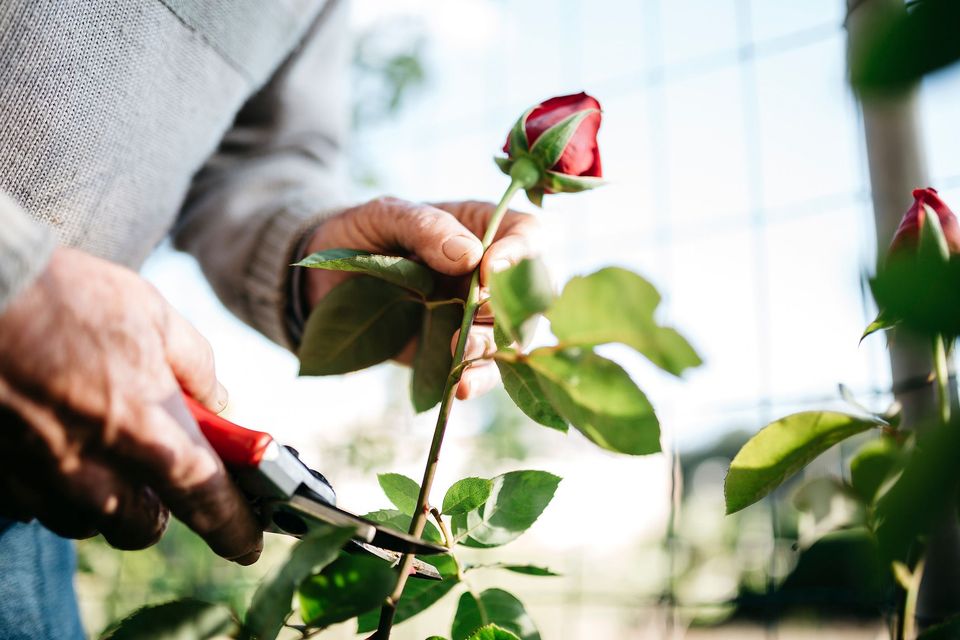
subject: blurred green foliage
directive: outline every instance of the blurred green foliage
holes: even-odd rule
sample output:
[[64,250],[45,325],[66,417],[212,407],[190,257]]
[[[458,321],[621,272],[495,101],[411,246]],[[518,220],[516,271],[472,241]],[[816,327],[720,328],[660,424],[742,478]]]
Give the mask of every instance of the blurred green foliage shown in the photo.
[[88,630],[98,634],[110,622],[120,619],[141,606],[186,597],[226,604],[239,613],[243,613],[253,591],[265,573],[286,557],[291,543],[284,537],[267,535],[263,559],[253,567],[243,567],[222,559],[211,552],[204,541],[178,521],[172,519],[168,531],[158,544],[145,550],[132,552],[113,549],[100,536],[77,542],[78,566],[78,588],[83,616]]
[[882,10],[871,16],[866,33],[850,53],[850,76],[853,86],[862,91],[886,91],[902,89],[918,81],[922,76],[955,63],[960,57],[960,40],[957,36],[957,29],[960,24],[960,4],[954,0],[914,0],[906,3],[891,2],[884,5]]

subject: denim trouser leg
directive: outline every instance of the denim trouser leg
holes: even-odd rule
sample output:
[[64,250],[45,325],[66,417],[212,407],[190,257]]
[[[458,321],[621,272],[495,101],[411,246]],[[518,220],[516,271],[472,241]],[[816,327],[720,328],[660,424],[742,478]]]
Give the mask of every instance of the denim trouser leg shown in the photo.
[[75,561],[73,543],[57,536],[35,521],[28,524],[10,522],[0,518],[0,640],[82,640],[84,636],[73,584]]

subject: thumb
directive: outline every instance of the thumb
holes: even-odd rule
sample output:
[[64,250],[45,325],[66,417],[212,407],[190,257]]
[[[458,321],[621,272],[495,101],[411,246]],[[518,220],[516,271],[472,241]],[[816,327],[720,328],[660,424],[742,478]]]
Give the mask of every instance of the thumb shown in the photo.
[[416,255],[435,271],[452,276],[462,275],[471,271],[478,265],[483,255],[481,240],[450,213],[426,204],[410,202],[394,198],[379,198],[347,212],[346,218],[366,232],[362,235],[374,246],[362,248],[373,251],[399,247]]

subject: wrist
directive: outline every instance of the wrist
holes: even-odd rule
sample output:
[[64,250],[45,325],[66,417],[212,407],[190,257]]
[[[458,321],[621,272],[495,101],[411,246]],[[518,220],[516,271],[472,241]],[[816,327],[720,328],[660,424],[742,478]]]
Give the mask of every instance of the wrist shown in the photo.
[[[317,269],[296,268],[294,272],[299,272],[300,278],[299,298],[303,313],[304,321],[316,304],[347,277],[346,273]],[[337,248],[353,248],[350,242],[344,243],[342,231],[338,222],[339,216],[333,216],[320,222],[307,234],[301,246],[303,252],[297,257],[297,261],[316,252]]]
[[57,246],[55,234],[51,228],[27,214],[14,200],[0,193],[0,314],[25,289],[37,279],[48,266],[52,255]]

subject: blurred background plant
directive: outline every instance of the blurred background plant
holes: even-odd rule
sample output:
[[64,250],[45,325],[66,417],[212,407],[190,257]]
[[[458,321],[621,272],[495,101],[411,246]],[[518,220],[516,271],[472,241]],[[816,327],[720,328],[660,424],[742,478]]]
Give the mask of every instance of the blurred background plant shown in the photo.
[[[884,638],[882,614],[889,589],[862,530],[854,526],[817,538],[815,523],[793,504],[798,483],[784,485],[755,508],[724,518],[723,475],[733,455],[750,435],[777,416],[809,408],[843,408],[836,384],[843,381],[871,410],[882,411],[890,402],[890,376],[881,338],[856,346],[864,325],[877,314],[863,276],[875,264],[876,244],[862,120],[847,80],[844,0],[561,0],[549,11],[527,0],[353,0],[355,138],[350,158],[357,200],[383,193],[432,201],[497,193],[503,179],[486,155],[521,107],[545,96],[587,90],[603,98],[605,110],[601,139],[609,188],[548,204],[544,256],[560,281],[611,263],[638,270],[665,292],[663,319],[683,328],[707,363],[681,385],[615,347],[609,349],[656,401],[668,454],[633,460],[594,450],[575,433],[565,437],[528,426],[500,393],[458,407],[439,485],[476,472],[490,475],[525,465],[564,476],[554,502],[528,535],[503,549],[503,559],[548,565],[563,576],[539,580],[517,575],[505,586],[523,599],[545,638],[814,638]],[[334,379],[295,379],[296,359],[230,318],[214,299],[192,260],[163,246],[144,272],[214,344],[220,375],[231,392],[230,416],[243,424],[271,431],[334,481],[345,507],[360,512],[386,507],[374,474],[393,471],[417,477],[434,418],[407,409],[408,372],[391,365]],[[93,634],[135,606],[187,595],[243,606],[260,577],[285,554],[289,541],[270,535],[263,561],[245,570],[213,557],[191,533],[175,523],[162,543],[144,552],[119,553],[95,539],[81,542],[78,584],[86,626]],[[918,110],[930,179],[947,202],[960,203],[960,83],[954,66],[925,77]],[[456,599],[397,627],[396,638],[421,640],[450,622]],[[843,474],[856,439],[819,458],[798,481]],[[353,627],[340,624],[323,637],[354,638]]]

